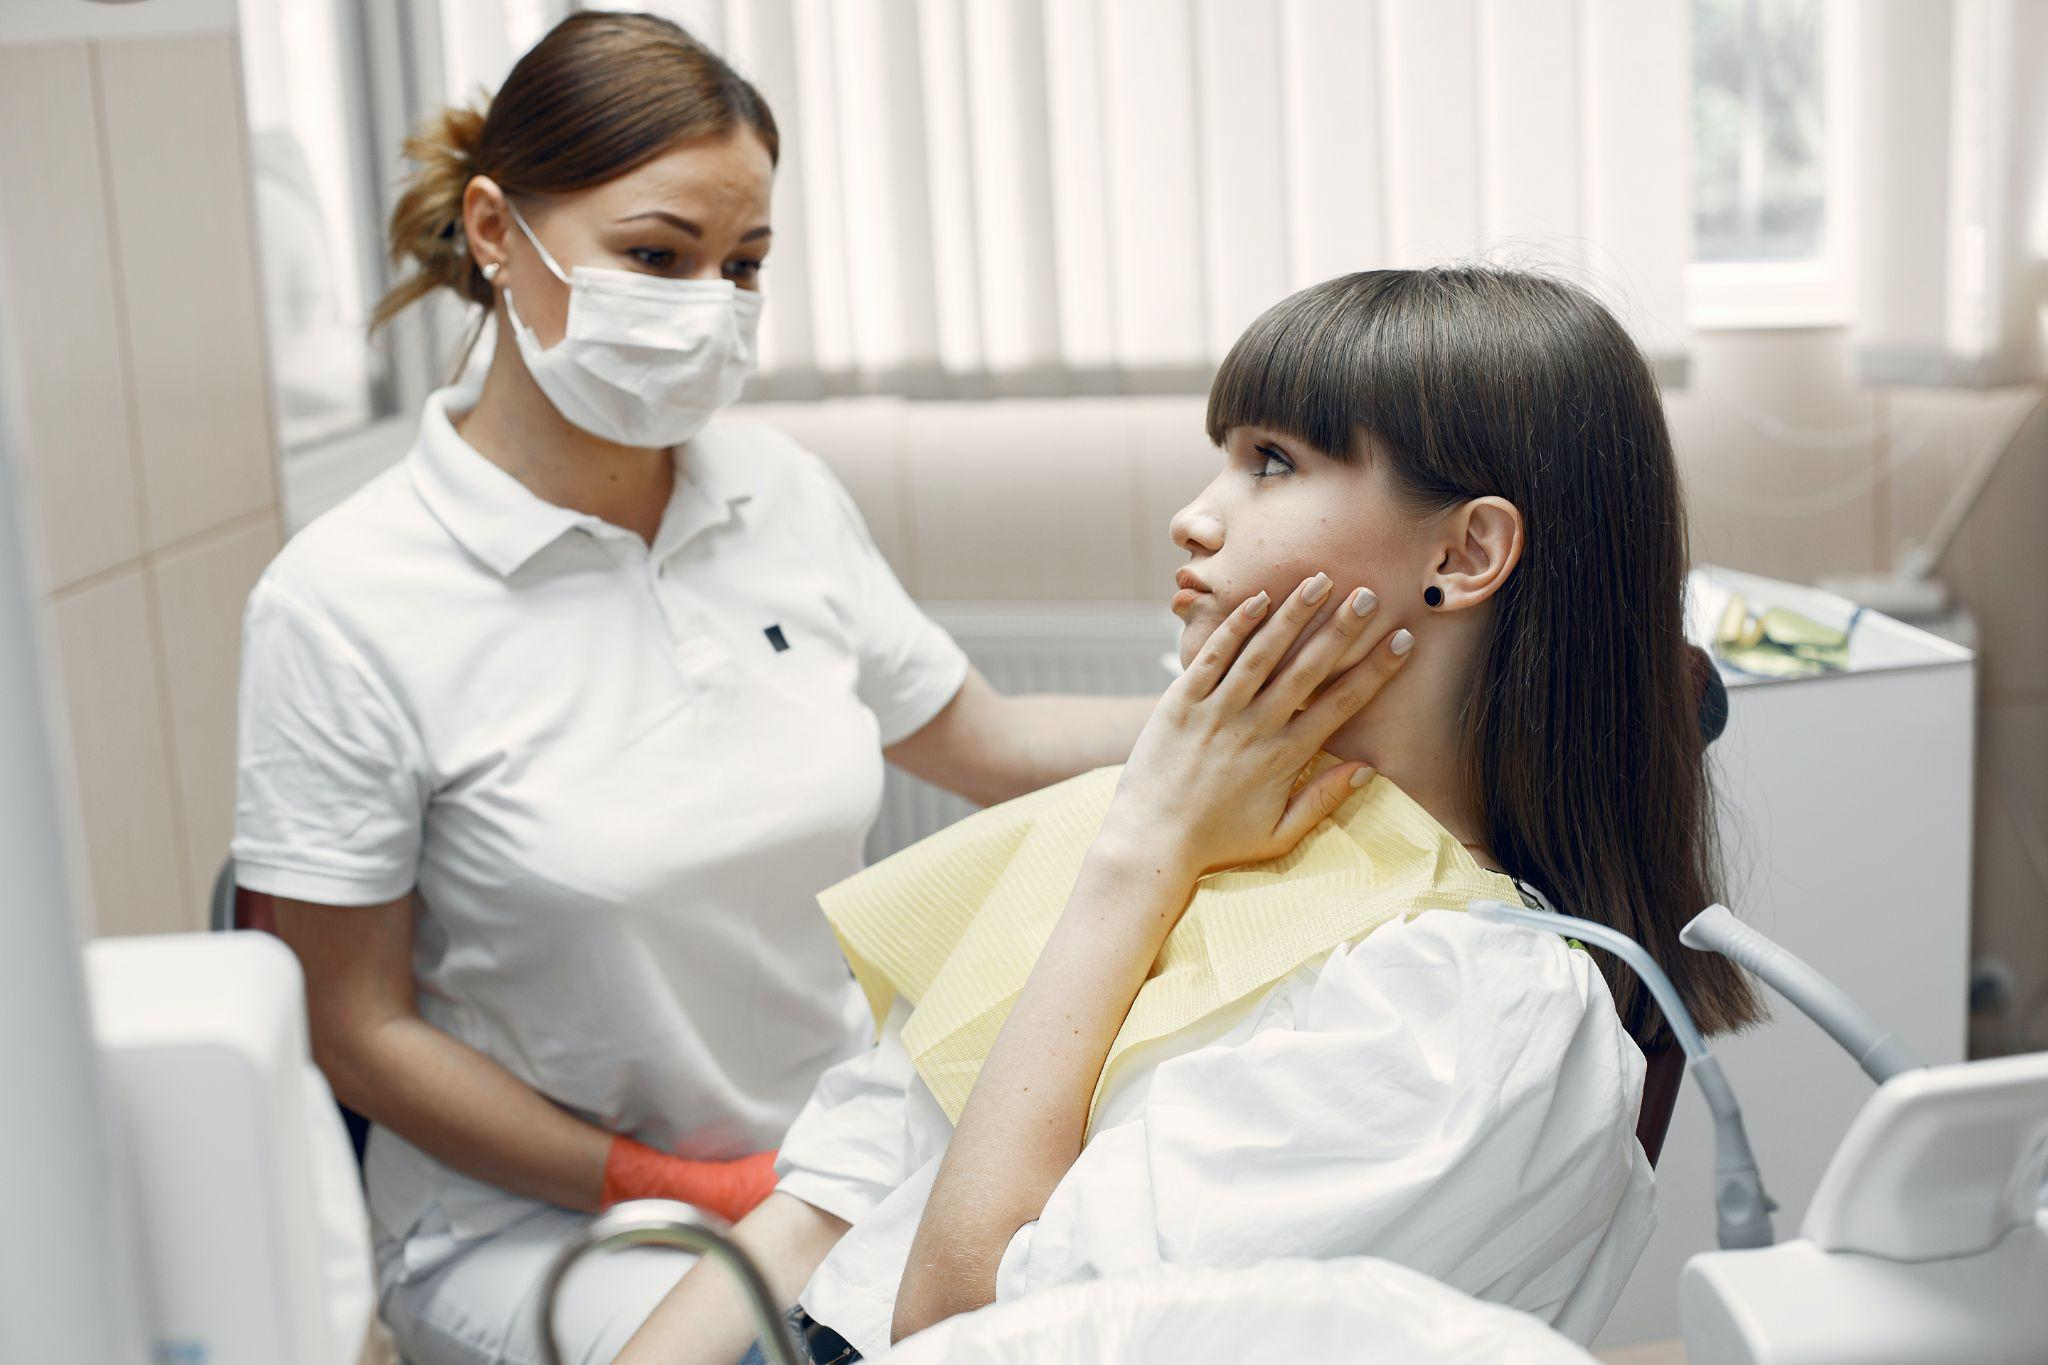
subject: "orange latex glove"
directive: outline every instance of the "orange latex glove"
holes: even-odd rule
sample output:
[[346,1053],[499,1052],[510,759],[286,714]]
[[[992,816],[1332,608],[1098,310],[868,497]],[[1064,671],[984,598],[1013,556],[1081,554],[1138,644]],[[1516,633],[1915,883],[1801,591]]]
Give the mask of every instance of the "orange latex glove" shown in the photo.
[[666,1153],[620,1135],[615,1137],[607,1154],[601,1198],[603,1206],[638,1198],[664,1198],[684,1202],[716,1213],[730,1221],[737,1221],[774,1191],[777,1179],[773,1167],[776,1152],[766,1151],[726,1161],[690,1160]]

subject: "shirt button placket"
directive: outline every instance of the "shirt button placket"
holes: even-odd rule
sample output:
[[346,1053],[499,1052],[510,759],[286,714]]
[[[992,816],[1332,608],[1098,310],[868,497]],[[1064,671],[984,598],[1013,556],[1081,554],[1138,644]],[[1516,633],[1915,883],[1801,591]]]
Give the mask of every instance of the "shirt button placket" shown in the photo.
[[687,592],[676,583],[675,576],[665,559],[653,565],[650,580],[668,635],[672,656],[684,674],[701,673],[728,661],[727,652],[718,641],[703,613],[698,610]]

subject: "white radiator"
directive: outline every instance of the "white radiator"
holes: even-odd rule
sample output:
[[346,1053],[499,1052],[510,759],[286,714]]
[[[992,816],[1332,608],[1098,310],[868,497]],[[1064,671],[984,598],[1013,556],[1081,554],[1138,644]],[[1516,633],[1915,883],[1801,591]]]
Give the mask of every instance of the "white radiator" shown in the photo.
[[[975,666],[1003,693],[1055,692],[1110,695],[1160,692],[1171,677],[1169,660],[1178,642],[1179,623],[1159,604],[924,603],[925,611],[959,643]],[[891,767],[887,775],[882,811],[867,841],[867,859],[874,862],[957,820],[975,809],[968,803]]]

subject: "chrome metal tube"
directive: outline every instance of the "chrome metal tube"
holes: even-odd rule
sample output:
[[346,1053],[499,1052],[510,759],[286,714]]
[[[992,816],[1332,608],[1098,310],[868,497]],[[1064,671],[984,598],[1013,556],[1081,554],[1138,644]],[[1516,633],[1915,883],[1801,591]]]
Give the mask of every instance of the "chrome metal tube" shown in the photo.
[[1687,1059],[1687,1067],[1707,1104],[1714,1123],[1716,1151],[1715,1198],[1718,1243],[1724,1250],[1772,1245],[1775,1238],[1770,1216],[1776,1205],[1765,1191],[1735,1096],[1670,979],[1638,943],[1608,926],[1549,911],[1534,910],[1498,901],[1474,900],[1467,912],[1481,919],[1518,925],[1580,939],[1619,956],[1649,988]]
[[647,1199],[622,1202],[604,1212],[567,1238],[544,1274],[540,1298],[541,1330],[539,1334],[543,1365],[562,1365],[563,1357],[555,1334],[554,1311],[559,1290],[570,1268],[585,1255],[625,1246],[662,1245],[693,1251],[724,1266],[735,1278],[756,1316],[764,1352],[772,1365],[801,1365],[801,1358],[781,1311],[758,1267],[744,1251],[726,1235],[694,1220],[684,1211],[688,1207],[668,1200]]

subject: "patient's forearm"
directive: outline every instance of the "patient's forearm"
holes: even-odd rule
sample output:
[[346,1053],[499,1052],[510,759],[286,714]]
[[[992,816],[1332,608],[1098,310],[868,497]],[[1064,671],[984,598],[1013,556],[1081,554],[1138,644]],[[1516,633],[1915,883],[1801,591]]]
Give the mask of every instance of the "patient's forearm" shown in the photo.
[[945,1156],[913,1244],[897,1299],[892,1335],[899,1339],[949,1316],[991,1303],[1001,1257],[1018,1228],[1038,1218],[1052,1192],[1079,1155],[1094,1090],[1111,1044],[1192,889],[1194,873],[1098,843],[1085,864],[1066,908],[981,1070]]
[[[736,1281],[723,1267],[707,1259],[696,1264],[658,1306],[617,1358],[617,1365],[733,1365],[759,1334],[759,1322]],[[849,1227],[848,1223],[788,1194],[775,1193],[733,1227],[732,1238],[758,1265],[781,1312],[793,1307],[807,1280]]]

